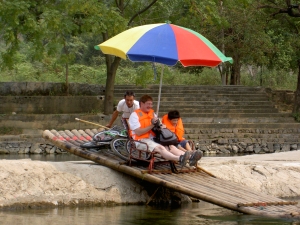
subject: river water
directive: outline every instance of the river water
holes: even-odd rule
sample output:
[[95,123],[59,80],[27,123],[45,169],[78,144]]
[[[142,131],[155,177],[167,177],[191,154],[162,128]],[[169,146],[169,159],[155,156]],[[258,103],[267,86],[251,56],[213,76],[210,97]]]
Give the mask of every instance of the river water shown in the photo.
[[176,208],[166,207],[162,208],[147,206],[123,206],[101,207],[86,207],[72,208],[68,207],[51,209],[36,209],[20,210],[0,211],[0,224],[3,225],[20,224],[25,225],[110,225],[220,225],[258,225],[293,225],[300,224],[300,222],[267,218],[241,214],[204,202],[197,203],[187,204]]
[[[69,207],[45,209],[7,210],[0,211],[0,225],[22,224],[23,225],[62,225],[66,224],[79,225],[151,225],[161,225],[215,225],[219,224],[224,225],[263,225],[267,224],[278,225],[300,225],[300,221],[293,221],[268,218],[242,214],[222,208],[212,204],[201,201],[189,204],[185,204],[179,207],[155,207],[142,205],[136,206],[130,206],[90,207]],[[70,154],[50,155],[25,155],[1,155],[1,158],[10,160],[15,159],[28,159],[44,161],[74,161],[87,160]],[[300,198],[294,199],[299,202]]]

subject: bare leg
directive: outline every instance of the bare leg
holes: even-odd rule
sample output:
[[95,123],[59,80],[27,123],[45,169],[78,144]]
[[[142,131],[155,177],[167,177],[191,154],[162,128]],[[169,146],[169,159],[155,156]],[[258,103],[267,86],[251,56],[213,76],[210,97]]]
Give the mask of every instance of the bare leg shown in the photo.
[[188,151],[186,149],[179,145],[176,147],[180,150],[186,152],[184,151]]
[[177,148],[173,145],[170,145],[169,148],[170,148],[170,152],[175,155],[178,156],[182,155],[186,152]]
[[155,147],[153,151],[159,153],[164,159],[174,161],[179,161],[179,155],[172,154],[172,153],[167,150],[166,149],[166,148],[161,145],[157,146],[156,149]]
[[187,142],[185,146],[185,149],[191,151],[192,150],[190,144]]

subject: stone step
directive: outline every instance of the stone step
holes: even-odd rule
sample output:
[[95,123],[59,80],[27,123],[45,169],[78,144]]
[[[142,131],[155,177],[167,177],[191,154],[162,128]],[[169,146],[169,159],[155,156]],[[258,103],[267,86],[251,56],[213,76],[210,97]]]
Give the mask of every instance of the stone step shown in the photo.
[[232,128],[241,129],[300,129],[300,124],[298,123],[243,123],[239,124],[229,123],[197,123],[189,124],[185,123],[184,125],[185,129],[191,128],[196,129],[194,128],[201,129],[224,129],[228,128],[234,129]]
[[[249,101],[247,102],[256,101],[268,101],[268,100],[267,96],[246,96],[236,95],[231,97],[221,96],[217,96],[213,95],[209,96],[197,96],[193,95],[191,96],[183,96],[177,97],[173,96],[169,97],[165,96],[161,96],[161,104],[163,104],[163,102],[182,102],[180,101],[187,102],[187,103],[190,102],[200,101],[198,102],[206,101],[217,102],[222,101],[222,102],[226,101],[230,102],[235,101]],[[158,102],[158,98],[156,96],[152,96],[154,102]],[[123,99],[123,95],[122,97],[115,97],[116,102],[117,101],[121,99]],[[139,100],[139,97],[136,97],[137,100]]]
[[[269,107],[270,108],[257,108],[253,107],[243,108],[213,108],[215,107],[209,108],[200,108],[202,107],[196,108],[184,107],[179,110],[181,114],[188,113],[192,114],[195,113],[224,113],[222,114],[227,113],[277,113],[278,111],[278,109]],[[159,111],[166,112],[170,111],[168,110],[178,109],[178,107],[168,107],[160,106]]]
[[300,143],[299,138],[299,136],[289,135],[282,136],[268,135],[253,135],[249,136],[245,135],[246,136],[238,135],[228,135],[230,134],[217,136],[211,135],[213,136],[205,135],[199,136],[191,134],[189,134],[185,136],[187,140],[192,140],[196,142],[200,142],[211,143],[217,141],[220,143],[224,144],[229,142],[230,139],[232,143],[233,142],[237,142],[235,141],[238,140],[238,142],[255,143],[256,142],[261,143],[263,139],[265,142],[282,143]]
[[[179,94],[186,95],[195,95],[193,94],[200,95],[221,95],[219,94],[226,95],[264,95],[267,93],[263,92],[243,91],[244,90],[236,91],[230,90],[226,91],[216,90],[197,90],[181,89],[175,90],[171,91],[167,90],[161,92],[161,95],[175,95],[175,96]],[[143,96],[141,95],[147,94],[153,97],[159,94],[159,90],[151,89],[141,89],[139,90],[134,90],[135,95],[138,96]],[[117,90],[115,90],[114,93],[115,96],[124,96],[125,92]]]
[[[172,106],[180,104],[185,104],[189,106],[198,107],[206,106],[213,107],[221,107],[219,106],[226,107],[245,107],[249,106],[266,107],[274,107],[274,105],[272,102],[268,101],[246,101],[248,102],[242,101],[221,101],[223,100],[217,101],[200,101],[196,100],[198,101],[186,101],[182,102],[174,101],[169,101],[163,102],[162,106]],[[157,101],[155,101],[153,103],[155,107],[157,105]]]
[[[197,122],[197,118],[201,118],[199,119],[206,118],[243,118],[250,117],[248,118],[265,117],[291,117],[291,114],[289,113],[244,113],[229,113],[225,114],[217,113],[182,113],[183,112],[180,113],[184,121],[192,121],[196,120]],[[159,111],[159,116],[161,117],[169,112],[167,111]],[[156,108],[153,109],[156,111]]]
[[259,117],[251,118],[247,117],[237,118],[230,118],[222,117],[218,116],[220,117],[198,117],[193,119],[189,118],[183,118],[183,122],[185,126],[191,126],[195,124],[204,123],[234,123],[236,124],[247,123],[293,123],[295,122],[294,118],[290,117]]
[[[196,98],[203,99],[205,99],[204,100],[208,98],[219,99],[227,98],[238,99],[238,97],[256,98],[263,98],[267,100],[269,100],[268,99],[265,93],[255,94],[257,93],[248,94],[242,93],[244,92],[234,94],[226,93],[213,93],[209,94],[197,93],[197,92],[188,94],[190,93],[183,92],[182,94],[180,93],[162,93],[161,95],[161,99],[164,98],[172,98],[176,99],[181,98],[187,98],[192,97],[192,99]],[[144,92],[140,94],[136,94],[134,95],[138,98],[145,94],[151,95],[152,99],[153,97],[154,99],[159,96],[157,92],[154,92],[152,95],[148,92]],[[123,93],[120,94],[114,94],[114,97],[118,99],[125,97]]]
[[267,113],[245,114],[227,114],[225,118],[223,114],[215,113],[217,114],[202,114],[201,116],[195,117],[182,117],[183,122],[186,123],[194,123],[206,121],[210,122],[214,122],[219,123],[217,122],[225,121],[228,119],[233,122],[240,123],[242,122],[240,121],[256,121],[260,123],[266,119],[267,121],[278,120],[287,118],[292,121],[295,122],[294,117],[293,119],[292,114],[288,113],[275,113],[271,114]]
[[[161,91],[164,92],[170,92],[180,90],[184,90],[205,91],[241,91],[260,92],[264,92],[265,94],[265,88],[259,87],[250,87],[235,85],[234,86],[230,85],[225,86],[211,85],[188,85],[190,86],[184,85],[162,85],[162,87]],[[124,92],[129,90],[133,91],[140,90],[159,90],[159,85],[148,85],[145,87],[133,85],[115,85],[114,87],[114,91],[117,92]]]
[[295,141],[296,140],[300,142],[300,133],[298,132],[291,132],[293,133],[275,134],[269,134],[249,133],[214,133],[210,134],[192,133],[186,133],[185,136],[186,139],[199,140],[217,139],[224,138],[239,138],[237,139],[246,138],[254,138],[269,139],[273,139],[282,138],[287,140],[291,140]]

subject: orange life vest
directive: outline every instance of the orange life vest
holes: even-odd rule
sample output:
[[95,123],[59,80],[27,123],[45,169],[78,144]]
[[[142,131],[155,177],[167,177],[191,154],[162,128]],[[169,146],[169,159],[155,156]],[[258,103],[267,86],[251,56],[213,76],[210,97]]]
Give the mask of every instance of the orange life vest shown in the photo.
[[175,133],[178,138],[178,141],[181,141],[185,139],[183,136],[184,134],[184,129],[182,121],[181,117],[180,119],[179,117],[178,122],[176,126],[174,126],[168,118],[168,115],[167,114],[162,117],[162,123],[166,125],[166,127],[174,133]]
[[[151,121],[154,116],[154,110],[151,109],[148,113],[143,112],[141,109],[138,109],[134,111],[137,115],[138,116],[140,125],[141,125],[140,128],[144,128],[150,125],[151,125]],[[152,134],[153,138],[155,136],[154,132],[152,130],[148,131],[148,132],[141,135],[134,134],[133,137],[134,140],[138,140],[146,138],[150,138],[150,134]]]

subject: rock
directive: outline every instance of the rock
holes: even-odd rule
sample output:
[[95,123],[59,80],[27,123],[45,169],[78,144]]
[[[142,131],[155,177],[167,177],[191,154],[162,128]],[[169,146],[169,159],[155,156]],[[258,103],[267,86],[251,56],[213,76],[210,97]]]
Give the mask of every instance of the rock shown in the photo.
[[35,153],[36,148],[37,149],[40,149],[41,151],[40,147],[40,143],[36,143],[32,145],[30,149],[30,153]]
[[239,143],[242,148],[246,149],[247,145],[245,142],[241,142]]
[[246,151],[246,152],[251,153],[253,152],[253,147],[254,146],[251,145],[247,146]]
[[239,149],[236,145],[232,145],[232,151],[234,154],[238,153]]
[[43,150],[39,148],[35,149],[34,150],[32,153],[35,154],[39,154],[43,153]]
[[261,149],[262,148],[258,145],[256,145],[253,149],[253,150],[256,154],[260,153]]
[[290,151],[290,144],[283,144],[282,149],[283,153],[284,152]]
[[274,145],[274,150],[275,152],[279,152],[280,150],[280,144],[276,143],[274,143],[273,147]]
[[0,148],[0,154],[9,154],[10,153],[8,149],[2,148]]

